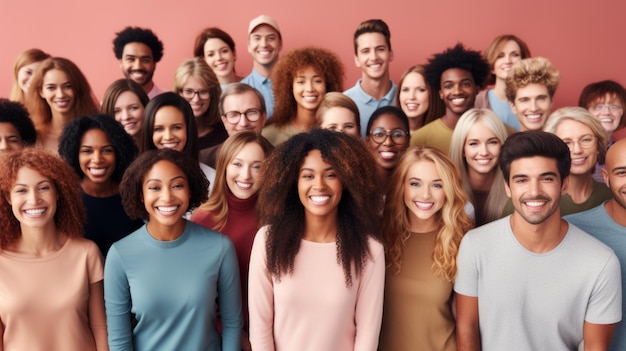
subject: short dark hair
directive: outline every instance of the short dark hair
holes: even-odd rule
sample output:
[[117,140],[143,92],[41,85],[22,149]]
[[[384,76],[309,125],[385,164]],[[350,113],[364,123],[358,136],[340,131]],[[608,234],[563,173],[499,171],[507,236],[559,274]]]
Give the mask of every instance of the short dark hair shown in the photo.
[[505,182],[509,185],[510,172],[510,168],[513,161],[522,158],[527,158],[536,156],[550,158],[556,160],[561,182],[569,176],[571,163],[570,151],[567,145],[557,136],[551,133],[538,130],[515,133],[508,137],[502,146],[499,157],[499,164],[503,174]]
[[113,147],[115,154],[115,169],[110,178],[116,183],[120,182],[125,171],[138,154],[138,150],[132,138],[124,129],[122,125],[104,113],[84,117],[74,120],[67,124],[63,131],[60,139],[58,151],[60,156],[69,164],[81,180],[85,176],[81,168],[78,159],[82,137],[88,131],[94,129],[102,130],[107,136]]
[[0,99],[0,123],[9,123],[13,125],[19,134],[24,146],[32,146],[36,143],[37,135],[36,130],[27,110],[21,103],[8,100],[9,99]]
[[366,135],[370,134],[371,127],[374,122],[381,116],[386,114],[390,114],[396,117],[401,121],[407,132],[409,132],[409,123],[408,118],[404,112],[400,108],[393,106],[384,106],[374,111],[369,119],[367,124]]
[[119,187],[123,206],[129,217],[133,219],[148,219],[149,215],[145,208],[143,200],[143,181],[145,176],[158,161],[168,161],[181,169],[187,178],[190,195],[189,207],[185,210],[189,211],[197,207],[208,200],[208,192],[209,182],[201,169],[197,160],[192,159],[189,155],[170,149],[160,149],[158,150],[151,150],[143,152],[128,168],[123,177]]
[[134,42],[143,43],[151,49],[154,62],[159,62],[163,55],[163,44],[155,34],[149,29],[145,29],[143,28],[129,26],[117,33],[113,43],[113,48],[117,59],[122,59],[124,47],[128,44]]
[[446,70],[456,68],[470,72],[476,85],[481,89],[490,71],[490,66],[484,59],[480,52],[468,49],[461,43],[457,43],[454,47],[447,49],[441,53],[434,54],[428,61],[428,65],[425,68],[425,77],[435,92],[441,90],[441,76]]
[[390,31],[388,26],[383,20],[379,19],[371,19],[360,23],[356,30],[354,34],[354,46],[355,54],[357,54],[358,48],[357,41],[358,37],[366,33],[379,33],[383,35],[385,39],[387,46],[390,52],[392,50],[390,40]]

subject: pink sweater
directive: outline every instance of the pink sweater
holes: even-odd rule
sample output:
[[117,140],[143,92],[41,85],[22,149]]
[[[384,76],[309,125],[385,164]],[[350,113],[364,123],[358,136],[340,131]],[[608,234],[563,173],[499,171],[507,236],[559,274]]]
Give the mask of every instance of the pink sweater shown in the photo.
[[302,240],[295,261],[293,274],[281,276],[280,282],[270,276],[266,268],[266,252],[265,248],[267,227],[263,227],[257,233],[251,254],[249,278],[250,339],[254,351],[279,350],[319,351],[324,350],[376,350],[381,326],[385,273],[385,261],[383,245],[371,238],[369,242],[371,258],[366,264],[361,276],[357,278],[353,275],[353,284],[349,289],[346,285],[343,268],[337,261],[337,252],[336,243],[318,243]]

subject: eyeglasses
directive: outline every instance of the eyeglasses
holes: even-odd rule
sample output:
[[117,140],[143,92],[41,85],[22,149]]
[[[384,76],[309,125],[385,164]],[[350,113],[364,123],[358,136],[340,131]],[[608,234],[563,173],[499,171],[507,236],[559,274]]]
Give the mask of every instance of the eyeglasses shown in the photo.
[[260,119],[261,113],[260,109],[255,108],[251,108],[243,112],[235,111],[229,111],[224,114],[228,123],[233,124],[233,125],[239,123],[241,116],[245,116],[246,119],[250,122],[254,122]]
[[576,141],[574,141],[570,139],[565,139],[564,141],[567,146],[571,151],[573,149],[575,144],[578,144],[581,148],[585,148],[586,149],[591,147],[595,144],[596,140],[596,138],[592,136],[586,136]]
[[180,91],[183,97],[188,100],[192,100],[195,96],[196,94],[202,100],[206,100],[210,98],[210,92],[207,90],[202,90],[196,91],[192,89],[181,89]]
[[621,111],[622,109],[622,107],[618,105],[610,104],[596,104],[591,107],[591,110],[595,112],[601,112],[605,110],[605,108],[609,110],[608,111],[612,112]]
[[383,144],[389,136],[391,140],[394,144],[403,144],[407,141],[408,132],[398,128],[390,130],[386,130],[380,127],[376,128],[370,132],[370,137],[375,143],[379,144]]

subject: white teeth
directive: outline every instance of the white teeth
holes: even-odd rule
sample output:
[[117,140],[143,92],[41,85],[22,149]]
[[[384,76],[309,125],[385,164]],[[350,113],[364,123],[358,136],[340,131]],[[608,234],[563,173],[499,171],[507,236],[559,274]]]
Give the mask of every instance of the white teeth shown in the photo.
[[157,209],[159,212],[166,213],[171,213],[175,212],[178,208],[178,206],[158,206]]
[[571,159],[571,163],[574,164],[583,164],[585,162],[586,158],[577,158],[575,159]]
[[42,209],[31,209],[25,210],[26,214],[32,216],[38,216],[44,213],[47,210],[44,208]]
[[240,188],[244,190],[250,189],[252,186],[252,184],[251,183],[235,182],[236,185]]
[[407,103],[406,106],[407,109],[410,110],[417,110],[419,106],[418,104],[411,103]]
[[307,102],[315,102],[317,100],[317,96],[303,96],[303,100]]
[[603,123],[613,123],[613,119],[611,118],[600,118],[600,122]]
[[389,152],[384,151],[380,152],[381,157],[386,160],[394,158],[396,154],[395,152]]
[[423,210],[427,210],[431,209],[434,205],[434,203],[430,202],[424,202],[414,201],[414,203],[419,209]]
[[533,121],[537,121],[543,116],[540,114],[533,114],[529,115],[526,115],[525,117],[530,120]]
[[90,173],[93,175],[97,176],[101,176],[101,175],[105,174],[105,173],[107,169],[105,168],[89,168]]
[[461,104],[467,99],[463,98],[454,98],[450,100],[453,102],[451,103],[457,104]]
[[319,195],[317,196],[312,196],[310,197],[313,202],[319,204],[327,202],[330,198],[330,196],[323,196]]
[[490,163],[491,161],[491,159],[477,159],[475,160],[478,164],[482,165],[486,165]]
[[529,201],[525,202],[525,204],[530,207],[539,207],[544,205],[547,203],[544,201]]
[[174,148],[179,144],[177,143],[162,143],[161,145],[165,148],[173,149]]

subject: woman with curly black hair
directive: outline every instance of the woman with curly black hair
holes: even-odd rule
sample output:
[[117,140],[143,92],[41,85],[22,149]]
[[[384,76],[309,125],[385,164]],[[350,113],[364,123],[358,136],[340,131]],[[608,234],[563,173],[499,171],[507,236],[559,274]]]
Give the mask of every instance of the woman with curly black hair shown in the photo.
[[273,146],[277,146],[296,134],[309,131],[316,123],[316,112],[327,92],[343,91],[343,82],[344,70],[343,65],[336,54],[326,49],[315,47],[305,47],[292,50],[283,56],[278,62],[272,73],[272,85],[275,103],[272,117],[262,132],[263,136],[268,139]]
[[87,212],[88,220],[84,227],[85,237],[96,242],[104,256],[112,244],[137,229],[143,224],[141,220],[131,220],[123,210],[118,186],[126,169],[137,155],[137,149],[132,138],[118,122],[106,115],[94,115],[77,119],[69,123],[65,128],[61,137],[59,148],[59,154],[72,168],[81,180],[82,196]]
[[253,350],[376,350],[381,324],[385,263],[383,246],[375,237],[376,220],[382,208],[382,196],[379,192],[375,163],[362,142],[347,134],[315,129],[308,133],[298,134],[279,146],[267,160],[259,195],[260,222],[264,225],[256,235],[250,260],[249,283],[250,337]]

